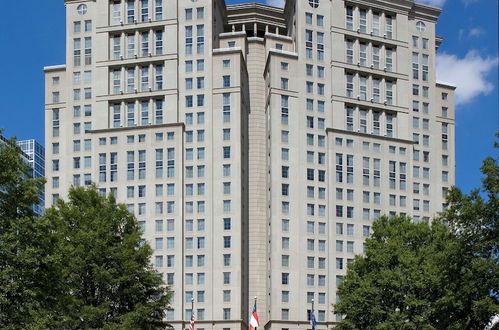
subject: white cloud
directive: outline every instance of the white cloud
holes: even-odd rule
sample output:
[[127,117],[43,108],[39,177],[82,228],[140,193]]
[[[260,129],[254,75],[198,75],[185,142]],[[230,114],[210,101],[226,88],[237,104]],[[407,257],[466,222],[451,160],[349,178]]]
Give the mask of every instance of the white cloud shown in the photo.
[[478,27],[475,27],[470,29],[468,35],[471,37],[476,37],[480,36],[486,32],[482,29]]
[[459,32],[459,38],[460,40],[467,39],[475,37],[479,37],[487,33],[486,32],[484,29],[483,29],[479,27],[472,27],[474,28],[466,29],[460,29]]
[[443,7],[446,1],[447,0],[417,0],[417,2],[424,4],[431,5],[429,6]]
[[445,53],[437,55],[437,80],[451,83],[457,86],[456,95],[456,104],[458,105],[471,102],[475,98],[481,95],[485,95],[489,93],[494,89],[494,85],[488,80],[488,74],[499,65],[499,57],[482,57],[477,50],[470,50],[464,58],[460,58],[455,55]]
[[265,3],[268,5],[278,7],[284,7],[285,1],[286,0],[265,0]]
[[467,6],[473,3],[478,2],[478,0],[462,0],[462,2],[463,2],[465,6]]
[[[415,0],[418,2],[424,4],[441,8],[443,7],[447,0]],[[480,1],[478,0],[461,0],[464,5],[467,6],[471,4]]]

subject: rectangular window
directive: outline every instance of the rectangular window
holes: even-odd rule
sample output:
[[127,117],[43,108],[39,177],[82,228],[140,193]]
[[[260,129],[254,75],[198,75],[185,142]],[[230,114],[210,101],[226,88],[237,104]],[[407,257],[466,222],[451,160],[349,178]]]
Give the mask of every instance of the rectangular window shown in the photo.
[[204,52],[204,25],[197,25],[197,54],[203,54]]
[[353,17],[353,7],[349,6],[347,6],[346,9],[346,29],[351,30],[355,29],[354,28]]
[[80,66],[81,64],[81,39],[79,38],[75,38],[73,41],[73,65],[76,66]]
[[155,19],[158,21],[163,19],[163,0],[155,0],[154,11],[155,15]]
[[84,41],[84,45],[85,49],[84,48],[85,60],[85,65],[91,65],[92,61],[92,42],[91,37],[85,37]]
[[134,0],[127,0],[127,23],[130,24],[134,23],[136,22],[135,15],[135,4]]
[[367,33],[367,10],[365,9],[360,9],[359,12],[359,32],[363,33]]
[[156,90],[160,90],[163,89],[163,65],[156,65],[154,68],[154,79]]

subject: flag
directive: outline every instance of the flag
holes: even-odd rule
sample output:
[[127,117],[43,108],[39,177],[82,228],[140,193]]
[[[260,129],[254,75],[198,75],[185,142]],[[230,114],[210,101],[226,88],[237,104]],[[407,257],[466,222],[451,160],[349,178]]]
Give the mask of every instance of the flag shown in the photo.
[[189,330],[194,330],[195,326],[195,321],[194,310],[192,310],[190,322],[189,326]]
[[312,327],[312,330],[316,330],[317,328],[317,322],[315,316],[314,310],[312,308],[310,315],[310,323]]
[[249,329],[252,330],[252,329],[260,326],[260,325],[257,312],[256,301],[255,302],[254,307],[250,320],[249,325]]

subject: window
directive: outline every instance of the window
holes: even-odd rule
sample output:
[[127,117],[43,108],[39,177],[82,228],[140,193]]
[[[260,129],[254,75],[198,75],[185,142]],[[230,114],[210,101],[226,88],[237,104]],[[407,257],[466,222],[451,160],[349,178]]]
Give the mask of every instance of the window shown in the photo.
[[92,62],[91,50],[92,46],[91,37],[85,37],[84,40],[84,44],[85,50],[84,48],[85,60],[85,65],[90,65]]
[[363,66],[367,66],[367,44],[362,42],[360,43],[359,52],[359,65]]
[[351,30],[353,30],[354,26],[353,21],[353,7],[349,6],[347,6],[346,9],[346,29]]
[[386,26],[385,27],[386,37],[390,39],[394,38],[393,37],[393,20],[392,16],[388,15],[386,15],[385,18],[385,22]]
[[90,20],[85,20],[84,23],[84,28],[85,32],[90,32],[92,29],[92,21]]
[[192,8],[186,8],[185,11],[185,20],[192,20]]
[[311,25],[312,23],[313,17],[312,13],[307,13],[309,12],[305,13],[306,19],[306,24]]
[[309,30],[306,30],[305,32],[306,50],[306,55],[307,59],[312,59],[313,55],[312,56],[313,40],[313,31]]
[[230,87],[231,85],[231,79],[230,75],[224,75],[223,78],[223,87]]
[[193,27],[191,26],[186,26],[185,29],[185,52],[187,55],[191,55],[192,54],[193,40]]
[[416,24],[416,30],[419,32],[424,32],[426,31],[426,27],[425,23],[421,22],[423,21],[418,21]]
[[319,0],[309,0],[309,5],[313,8],[318,8],[319,6]]
[[289,97],[287,96],[281,96],[281,124],[286,125],[288,124],[289,109],[288,108]]
[[352,98],[353,98],[354,92],[354,75],[352,74],[347,74],[346,78],[346,96]]
[[360,9],[359,12],[359,27],[358,32],[365,33],[367,32],[367,10],[365,9]]
[[73,62],[74,66],[80,66],[81,64],[81,39],[79,38],[75,38],[73,41]]
[[317,26],[322,27],[324,26],[324,16],[320,15],[317,15]]

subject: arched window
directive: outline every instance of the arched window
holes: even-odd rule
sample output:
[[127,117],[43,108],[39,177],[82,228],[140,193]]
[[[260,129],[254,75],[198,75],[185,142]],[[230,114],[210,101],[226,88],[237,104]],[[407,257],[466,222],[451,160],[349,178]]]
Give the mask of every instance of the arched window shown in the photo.
[[423,21],[419,21],[416,23],[416,27],[417,31],[421,32],[425,32],[426,31],[426,27],[425,23],[421,22]]
[[78,13],[81,15],[83,15],[87,13],[87,6],[84,4],[80,4],[77,8]]
[[309,0],[309,5],[313,8],[318,8],[319,6],[319,0]]

